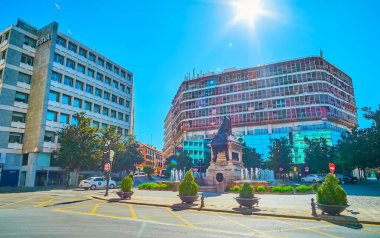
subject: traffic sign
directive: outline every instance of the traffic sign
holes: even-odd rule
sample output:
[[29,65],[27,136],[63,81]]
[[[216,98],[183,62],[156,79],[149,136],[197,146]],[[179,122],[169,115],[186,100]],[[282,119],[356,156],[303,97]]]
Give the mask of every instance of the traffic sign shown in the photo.
[[333,163],[329,163],[329,169],[331,173],[334,173],[335,171],[335,164]]
[[108,162],[104,164],[104,171],[108,173],[110,170],[110,163]]
[[304,168],[305,172],[309,172],[309,167],[307,166]]

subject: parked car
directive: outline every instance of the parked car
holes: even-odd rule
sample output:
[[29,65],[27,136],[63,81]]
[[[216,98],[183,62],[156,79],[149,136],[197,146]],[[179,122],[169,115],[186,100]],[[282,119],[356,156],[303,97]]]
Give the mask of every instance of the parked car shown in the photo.
[[140,175],[143,176],[147,175],[143,172],[141,171],[136,171],[134,175],[136,176]]
[[[91,177],[80,181],[79,186],[81,188],[94,190],[95,189],[102,188],[106,188],[107,181],[106,180],[104,177]],[[110,179],[109,184],[109,188],[111,189],[116,188],[116,183],[114,180]]]
[[323,182],[324,178],[323,176],[316,174],[310,174],[306,176],[301,178],[301,181],[304,182]]
[[341,184],[349,183],[354,184],[358,182],[358,179],[355,177],[345,175],[341,174],[335,174],[335,177],[338,178]]

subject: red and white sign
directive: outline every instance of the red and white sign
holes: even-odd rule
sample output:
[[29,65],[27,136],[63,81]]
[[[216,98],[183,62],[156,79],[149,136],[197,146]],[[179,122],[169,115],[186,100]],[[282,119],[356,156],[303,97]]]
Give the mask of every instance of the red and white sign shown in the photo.
[[110,163],[108,162],[104,164],[104,170],[105,172],[109,172],[110,170]]
[[192,168],[193,173],[194,172],[197,172],[198,170],[198,168]]
[[333,163],[329,163],[329,169],[331,173],[334,173],[335,171],[335,164]]
[[305,172],[309,172],[309,167],[307,166],[304,168]]

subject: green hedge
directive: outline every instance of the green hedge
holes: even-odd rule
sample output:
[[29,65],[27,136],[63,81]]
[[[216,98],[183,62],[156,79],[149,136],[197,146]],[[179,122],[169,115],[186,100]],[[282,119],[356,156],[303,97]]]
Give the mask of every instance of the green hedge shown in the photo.
[[291,186],[276,186],[272,188],[272,192],[283,193],[289,193],[293,192],[293,187]]
[[228,190],[230,190],[230,191],[235,193],[239,193],[241,189],[241,187],[237,185],[236,185]]
[[162,184],[150,183],[143,183],[145,184],[141,184],[137,187],[140,191],[140,189],[151,190],[166,190],[170,187],[166,184]]
[[256,189],[257,192],[265,192],[266,190],[264,186],[258,186]]
[[297,193],[304,193],[311,192],[313,190],[313,186],[301,185],[300,185],[295,188],[295,189]]

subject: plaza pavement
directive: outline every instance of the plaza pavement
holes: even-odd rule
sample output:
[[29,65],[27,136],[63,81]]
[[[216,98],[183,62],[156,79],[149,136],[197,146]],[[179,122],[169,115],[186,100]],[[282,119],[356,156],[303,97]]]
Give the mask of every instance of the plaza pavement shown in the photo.
[[[278,194],[255,194],[260,198],[259,205],[252,209],[240,209],[234,198],[239,194],[227,193],[223,194],[209,193],[204,193],[205,198],[203,210],[207,211],[222,212],[240,213],[256,215],[275,216],[297,218],[324,220],[340,222],[358,222],[372,224],[380,224],[380,196],[348,196],[349,206],[340,216],[322,215],[320,210],[317,209],[317,217],[311,216],[311,198],[316,198],[315,194],[284,195]],[[108,197],[104,197],[104,191],[97,191],[91,196],[97,199],[133,204],[158,206],[167,207],[171,207],[177,209],[189,209],[200,210],[200,206],[201,202],[200,197],[196,203],[192,206],[182,205],[177,192],[165,191],[153,191],[133,189],[134,193],[131,200],[120,200],[116,194],[116,190],[111,191]]]

